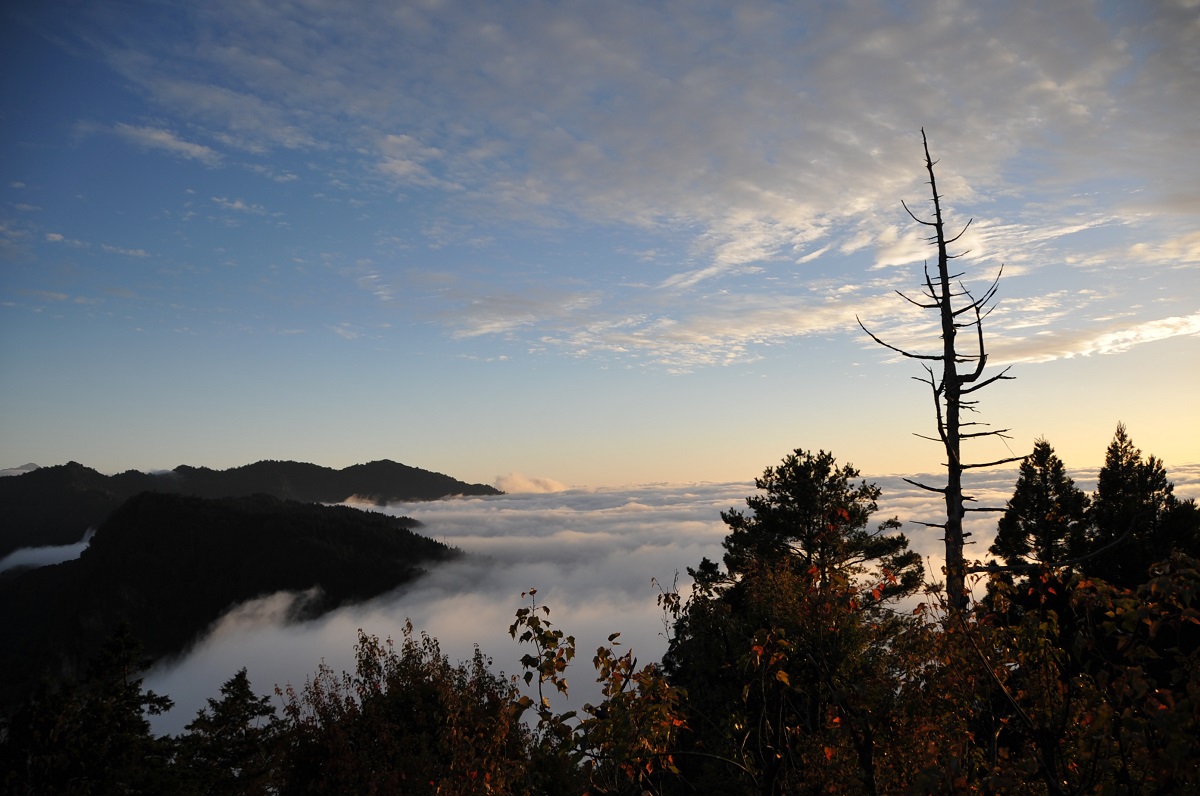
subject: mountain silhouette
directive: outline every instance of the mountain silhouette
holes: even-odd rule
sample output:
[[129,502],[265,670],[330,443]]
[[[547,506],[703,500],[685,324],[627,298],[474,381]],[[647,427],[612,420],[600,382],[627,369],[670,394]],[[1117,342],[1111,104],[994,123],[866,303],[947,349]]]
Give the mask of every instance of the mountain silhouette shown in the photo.
[[0,558],[20,547],[70,544],[80,540],[88,528],[98,526],[116,508],[133,496],[146,491],[211,498],[234,497],[260,494],[307,503],[338,503],[353,497],[382,505],[390,502],[433,500],[453,495],[480,496],[503,494],[489,485],[464,483],[449,476],[386,460],[355,465],[339,470],[301,462],[267,460],[223,471],[182,465],[171,471],[148,473],[132,470],[109,477],[76,462],[34,469],[19,475],[0,477]]

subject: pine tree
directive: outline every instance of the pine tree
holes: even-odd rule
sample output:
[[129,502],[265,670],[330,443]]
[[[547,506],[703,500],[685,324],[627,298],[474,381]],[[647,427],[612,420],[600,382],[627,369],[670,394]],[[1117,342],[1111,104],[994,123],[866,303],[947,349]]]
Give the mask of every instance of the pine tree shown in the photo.
[[220,688],[221,699],[208,698],[207,704],[186,727],[188,733],[180,738],[177,761],[207,794],[271,794],[277,786],[278,751],[276,745],[283,729],[268,696],[258,696],[252,691],[246,669],[242,668]]
[[1038,439],[1032,452],[1022,462],[1014,491],[998,524],[995,540],[989,552],[1002,558],[1007,565],[1043,564],[1050,566],[1067,559],[1070,550],[1079,543],[1090,502],[1088,497],[1066,473],[1062,462],[1046,439]]
[[876,759],[884,757],[884,723],[898,692],[888,653],[912,623],[887,611],[887,604],[920,588],[922,563],[892,518],[870,529],[880,490],[860,478],[853,466],[838,466],[831,453],[796,451],[755,481],[761,493],[746,499],[749,514],[734,509],[721,514],[730,531],[725,541],[727,573],[706,558],[691,574],[695,581],[693,596],[678,609],[664,666],[671,683],[687,691],[688,733],[676,762],[688,782],[703,782],[708,792],[745,793],[817,792],[838,783],[854,792],[878,792]]
[[898,521],[890,518],[873,531],[867,526],[882,490],[864,481],[854,484],[861,474],[851,465],[838,466],[832,454],[821,450],[815,454],[797,449],[777,466],[766,469],[755,485],[762,493],[745,499],[751,515],[733,509],[720,515],[731,531],[724,542],[726,565],[732,575],[742,575],[754,561],[789,561],[801,571],[813,571],[821,589],[838,579],[854,581],[866,572],[868,564],[874,565],[876,573],[886,570],[895,578],[878,597],[866,599],[868,603],[912,593],[921,583],[922,568],[919,555],[908,550],[908,540],[902,533],[890,533],[901,527]]
[[177,791],[170,765],[170,742],[154,736],[147,716],[160,714],[173,707],[171,699],[143,689],[141,675],[149,665],[127,623],[121,625],[90,664],[86,677],[79,683],[68,681],[55,688],[45,683],[10,720],[0,747],[0,785],[6,794],[153,794]]
[[1100,472],[1090,514],[1090,527],[1081,544],[1082,552],[1096,557],[1085,565],[1085,571],[1119,586],[1133,587],[1146,581],[1150,564],[1167,557],[1173,544],[1168,531],[1173,525],[1168,519],[1179,507],[1162,461],[1153,456],[1143,459],[1141,450],[1135,446],[1124,425],[1120,423],[1106,452],[1105,462]]

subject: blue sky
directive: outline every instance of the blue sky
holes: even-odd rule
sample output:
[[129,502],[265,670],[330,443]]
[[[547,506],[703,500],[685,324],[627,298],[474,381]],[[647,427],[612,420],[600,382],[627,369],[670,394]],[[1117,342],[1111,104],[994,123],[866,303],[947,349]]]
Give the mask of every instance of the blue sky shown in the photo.
[[[927,208],[919,128],[928,132],[951,219],[975,221],[962,242],[968,282],[981,288],[1004,263],[998,307],[987,323],[992,360],[1018,377],[982,393],[983,419],[1012,430],[1011,452],[1024,454],[1044,434],[1070,467],[1096,466],[1119,420],[1143,449],[1176,463],[1200,461],[1195,408],[1200,376],[1200,9],[1194,1],[1123,3],[666,3],[9,2],[0,30],[0,466],[77,460],[106,472],[191,464],[225,468],[268,457],[342,466],[384,457],[486,483],[511,474],[572,484],[746,480],[796,447],[827,448],[869,473],[931,471],[941,457],[911,432],[931,432],[932,411],[913,362],[898,361],[857,330],[855,314],[888,339],[916,348],[938,344],[930,323],[893,292],[916,287],[928,249],[899,204]],[[980,445],[981,460],[1010,454]]]

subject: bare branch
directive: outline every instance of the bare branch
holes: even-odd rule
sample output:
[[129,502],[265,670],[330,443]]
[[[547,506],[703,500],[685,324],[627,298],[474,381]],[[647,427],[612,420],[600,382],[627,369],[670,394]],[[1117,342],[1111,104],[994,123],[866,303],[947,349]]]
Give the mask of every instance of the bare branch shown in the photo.
[[932,227],[937,225],[933,222],[928,222],[921,219],[916,216],[907,205],[904,200],[900,200],[902,205],[910,217],[916,222],[923,225]]
[[1010,365],[998,374],[968,388],[962,390],[960,394],[968,394],[1001,380],[1013,380],[1016,378],[1006,375],[1011,368]]
[[1014,456],[990,462],[980,463],[964,463],[960,465],[965,469],[989,467],[1023,460],[1025,456]]
[[946,490],[945,488],[938,488],[929,486],[912,480],[907,478],[901,478],[906,482],[916,487],[929,491],[937,493],[944,494]]
[[961,231],[956,235],[946,241],[947,244],[951,244],[957,242],[967,230],[973,222],[973,218],[968,220]]
[[938,308],[939,304],[923,304],[911,298],[901,291],[899,290],[895,290],[896,293],[907,301],[922,309],[934,309]]
[[1011,439],[1011,437],[1006,435],[1006,432],[1010,431],[1010,429],[999,429],[997,430],[993,430],[977,432],[961,433],[960,437],[965,439],[968,438],[980,438],[988,436],[994,436],[1006,439]]
[[914,354],[886,343],[867,329],[856,314],[856,320],[861,328],[877,343],[882,346],[909,358],[925,360],[941,360],[943,356],[937,355],[930,355]]

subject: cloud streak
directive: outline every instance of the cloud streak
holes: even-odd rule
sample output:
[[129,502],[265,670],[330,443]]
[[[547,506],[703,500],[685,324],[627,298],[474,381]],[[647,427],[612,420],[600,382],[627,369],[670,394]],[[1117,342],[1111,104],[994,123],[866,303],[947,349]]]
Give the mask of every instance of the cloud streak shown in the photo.
[[1138,346],[1178,337],[1200,336],[1200,311],[1187,316],[1175,316],[1138,323],[1110,323],[1107,330],[1098,333],[1092,329],[1063,331],[1055,330],[1034,338],[1003,339],[992,348],[993,360],[999,364],[1026,362],[1037,363],[1079,356],[1097,356],[1124,353]]
[[121,137],[143,147],[164,152],[180,158],[196,160],[210,166],[218,166],[222,160],[222,154],[209,147],[184,140],[169,130],[150,126],[136,126],[118,122],[113,129]]

